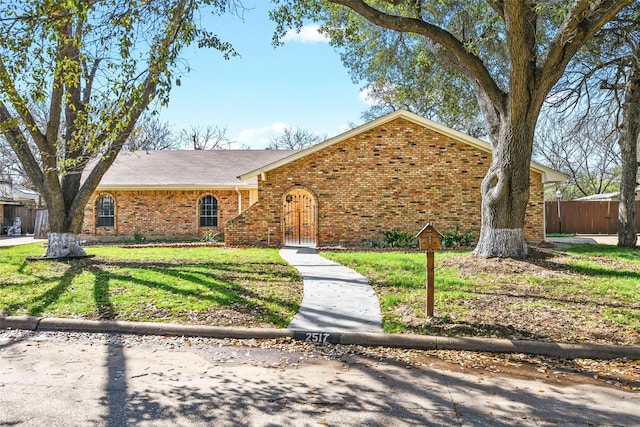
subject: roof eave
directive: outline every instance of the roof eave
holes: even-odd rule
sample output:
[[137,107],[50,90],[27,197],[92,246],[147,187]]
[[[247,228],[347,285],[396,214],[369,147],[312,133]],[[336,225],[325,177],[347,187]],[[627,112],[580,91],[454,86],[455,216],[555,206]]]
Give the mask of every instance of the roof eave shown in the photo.
[[122,185],[113,184],[99,185],[96,189],[96,191],[178,191],[201,190],[233,190],[237,189],[242,190],[246,190],[257,189],[257,183],[244,183],[219,185],[211,184],[213,185],[195,184],[191,185],[187,184],[167,185],[130,185],[126,184]]
[[531,169],[538,172],[542,175],[542,182],[544,185],[549,184],[555,184],[564,182],[568,179],[568,175],[542,165],[535,162],[531,162]]

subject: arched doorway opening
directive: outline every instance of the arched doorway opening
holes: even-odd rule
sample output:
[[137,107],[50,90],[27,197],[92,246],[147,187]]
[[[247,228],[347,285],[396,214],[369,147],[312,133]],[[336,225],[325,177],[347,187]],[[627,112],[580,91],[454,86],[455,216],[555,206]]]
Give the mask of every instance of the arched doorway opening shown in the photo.
[[315,247],[316,243],[316,202],[314,197],[308,190],[297,188],[286,193],[283,199],[284,227],[284,236],[283,240],[285,246],[296,246]]

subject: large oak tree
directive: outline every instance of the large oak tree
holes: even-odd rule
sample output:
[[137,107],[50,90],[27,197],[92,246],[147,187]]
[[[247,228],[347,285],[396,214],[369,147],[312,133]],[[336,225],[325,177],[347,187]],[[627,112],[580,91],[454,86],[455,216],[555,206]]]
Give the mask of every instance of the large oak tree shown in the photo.
[[[59,1],[53,0],[27,0],[20,2],[0,2],[0,130],[15,152],[31,182],[41,194],[47,206],[50,232],[46,256],[51,258],[85,254],[79,240],[86,203],[134,129],[137,120],[154,99],[166,102],[181,49],[192,43],[217,49],[226,56],[234,54],[232,47],[198,26],[201,12],[224,14],[234,7],[233,0],[168,0],[164,1],[90,0]],[[48,105],[45,121],[39,120],[32,108],[43,103]],[[85,171],[90,163],[93,169]]]
[[[386,29],[422,36],[434,56],[463,75],[473,87],[486,123],[493,150],[492,162],[482,184],[482,228],[475,254],[486,257],[526,257],[527,248],[524,238],[525,213],[530,193],[529,173],[536,123],[545,98],[562,75],[571,58],[600,28],[634,0],[582,0],[549,2],[544,0],[470,0],[463,2],[455,0],[428,1],[424,0],[344,0],[308,1],[278,0],[279,6],[271,15],[279,24],[280,33],[289,27],[300,27],[308,17],[322,21],[342,13],[347,37],[358,33],[357,21],[361,18]],[[477,15],[476,21],[465,20],[461,26],[457,16],[470,10]],[[488,48],[484,37],[490,37],[492,45]],[[472,25],[475,31],[466,31],[465,25]],[[487,31],[476,31],[484,26]]]

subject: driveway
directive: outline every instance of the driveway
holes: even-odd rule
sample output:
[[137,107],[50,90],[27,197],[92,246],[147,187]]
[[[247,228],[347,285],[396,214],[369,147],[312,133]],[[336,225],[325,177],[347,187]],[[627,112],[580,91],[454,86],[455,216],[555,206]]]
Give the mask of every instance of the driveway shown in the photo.
[[564,244],[570,243],[575,244],[583,244],[585,243],[598,244],[617,245],[618,239],[618,235],[590,234],[581,234],[571,237],[548,237],[544,239],[550,242]]

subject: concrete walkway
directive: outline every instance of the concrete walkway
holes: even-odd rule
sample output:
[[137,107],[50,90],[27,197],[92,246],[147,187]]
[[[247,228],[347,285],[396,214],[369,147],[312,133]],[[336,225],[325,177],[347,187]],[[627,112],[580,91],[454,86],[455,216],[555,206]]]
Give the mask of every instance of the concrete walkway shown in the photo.
[[313,248],[297,248],[287,247],[280,250],[281,257],[300,271],[304,281],[304,294],[302,303],[298,311],[289,325],[287,329],[302,331],[327,332],[383,332],[380,308],[376,294],[365,278],[353,270],[323,258]]
[[38,242],[47,242],[47,239],[36,239],[31,235],[24,235],[22,236],[4,236],[0,237],[0,247],[7,247],[28,244]]
[[572,237],[546,237],[545,240],[551,242],[558,244],[598,244],[617,245],[618,239],[618,235],[605,235],[601,234],[599,235],[582,234]]

